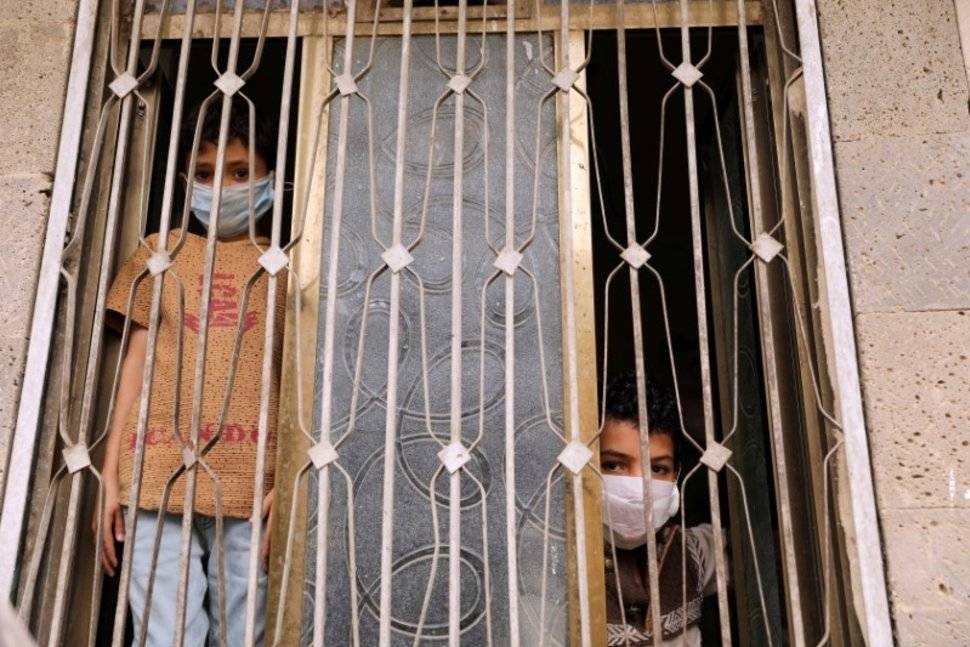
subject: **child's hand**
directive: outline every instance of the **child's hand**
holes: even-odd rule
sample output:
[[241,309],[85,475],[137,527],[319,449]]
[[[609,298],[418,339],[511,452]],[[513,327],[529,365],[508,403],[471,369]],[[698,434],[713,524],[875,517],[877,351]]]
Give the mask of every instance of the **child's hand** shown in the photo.
[[[100,538],[96,536],[96,540],[100,540],[102,544],[101,561],[104,570],[109,576],[114,577],[118,564],[118,558],[115,548],[115,542],[124,542],[124,521],[120,505],[118,484],[114,479],[104,478],[104,487],[105,505]],[[97,535],[98,529],[97,516],[92,524],[92,531]]]
[[270,553],[271,539],[271,533],[275,493],[275,488],[269,491],[265,496],[262,503],[263,533],[263,538],[261,544],[261,561],[264,572],[268,572],[268,565]]

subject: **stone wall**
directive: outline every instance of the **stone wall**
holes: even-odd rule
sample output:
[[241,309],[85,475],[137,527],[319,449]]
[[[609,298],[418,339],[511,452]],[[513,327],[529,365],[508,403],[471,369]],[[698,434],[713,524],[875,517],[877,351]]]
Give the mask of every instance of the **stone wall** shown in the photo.
[[[0,230],[3,234],[0,255],[0,376],[0,458],[5,457],[8,441],[15,421],[40,258],[45,232],[72,45],[77,1],[66,0],[0,0]],[[0,459],[0,482],[6,461]]]
[[841,205],[861,364],[863,389],[896,634],[900,645],[957,645],[970,641],[970,427],[970,115],[968,111],[968,86],[953,0],[818,0]]

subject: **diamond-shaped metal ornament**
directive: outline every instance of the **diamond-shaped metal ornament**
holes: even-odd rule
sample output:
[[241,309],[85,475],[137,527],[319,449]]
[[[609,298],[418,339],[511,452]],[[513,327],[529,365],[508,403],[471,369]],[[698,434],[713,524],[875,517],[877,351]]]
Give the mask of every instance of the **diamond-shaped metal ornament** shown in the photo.
[[437,455],[446,468],[450,473],[454,473],[465,465],[471,458],[468,451],[461,442],[455,441],[440,450]]
[[692,87],[704,74],[694,66],[686,62],[682,62],[676,69],[672,71],[672,75],[686,87]]
[[624,260],[635,269],[639,269],[641,267],[648,261],[651,256],[645,249],[639,245],[634,244],[624,250],[620,255],[623,260]]
[[345,73],[338,76],[334,79],[341,96],[346,96],[356,94],[358,91],[358,87],[352,75],[348,73]]
[[593,456],[593,452],[585,444],[578,441],[572,441],[562,450],[557,458],[558,462],[575,474],[579,474]]
[[214,85],[227,96],[231,96],[241,89],[245,83],[239,76],[233,73],[225,73],[216,80]]
[[463,74],[457,74],[450,79],[447,85],[447,87],[457,94],[462,94],[471,82],[471,79],[467,76]]
[[523,258],[523,255],[514,249],[504,248],[499,254],[493,264],[493,266],[510,276],[514,274]]
[[156,276],[167,269],[172,265],[171,257],[167,253],[156,251],[149,258],[146,262],[146,264],[152,276]]
[[319,470],[337,460],[338,454],[336,450],[329,441],[324,440],[317,443],[307,451],[315,468]]
[[62,450],[62,455],[69,473],[73,474],[91,465],[90,456],[86,444],[82,442],[66,448]]
[[259,264],[272,276],[276,276],[277,273],[288,265],[288,256],[277,246],[273,246],[261,255],[258,260]]
[[750,246],[750,248],[764,263],[769,263],[777,254],[781,252],[784,246],[774,238],[768,234],[763,232],[757,236]]
[[700,462],[716,472],[719,472],[732,455],[732,451],[723,445],[712,441],[708,446],[700,458]]
[[559,71],[552,79],[553,84],[560,88],[561,91],[568,92],[579,78],[579,73],[567,67]]
[[415,259],[402,244],[399,243],[381,253],[381,257],[391,270],[392,272],[397,273],[409,264]]
[[194,451],[187,447],[182,448],[182,458],[184,466],[189,469],[198,462],[198,458]]
[[116,77],[108,86],[110,90],[120,98],[124,98],[139,85],[137,81],[130,73],[126,72]]

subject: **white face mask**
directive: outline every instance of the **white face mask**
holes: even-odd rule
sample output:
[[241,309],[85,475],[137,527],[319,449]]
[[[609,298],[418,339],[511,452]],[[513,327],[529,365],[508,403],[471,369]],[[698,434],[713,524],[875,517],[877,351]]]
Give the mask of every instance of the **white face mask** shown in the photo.
[[[640,477],[603,475],[603,514],[605,537],[618,548],[631,549],[645,544],[648,536],[644,515],[643,479]],[[655,479],[651,479],[654,532],[661,527],[679,511],[679,492],[675,482]]]
[[[244,183],[222,188],[217,236],[221,238],[234,237],[249,230],[249,183]],[[212,187],[193,181],[191,204],[192,213],[208,230],[213,203],[214,192]],[[256,221],[267,212],[273,204],[274,194],[274,173],[271,172],[253,182],[253,209]]]

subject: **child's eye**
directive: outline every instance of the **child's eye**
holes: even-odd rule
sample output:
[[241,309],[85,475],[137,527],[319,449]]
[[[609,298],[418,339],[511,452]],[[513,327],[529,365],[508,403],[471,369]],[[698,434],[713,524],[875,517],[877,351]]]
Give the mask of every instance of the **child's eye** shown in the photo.
[[652,472],[655,474],[665,476],[670,473],[670,469],[665,466],[656,465],[658,466],[652,466]]
[[211,177],[211,173],[208,171],[198,170],[195,174],[195,180],[202,182],[210,181]]
[[234,179],[239,180],[246,180],[249,176],[248,169],[244,168],[234,170]]
[[601,470],[605,473],[618,472],[623,470],[623,466],[621,463],[613,461],[608,461],[601,464]]

